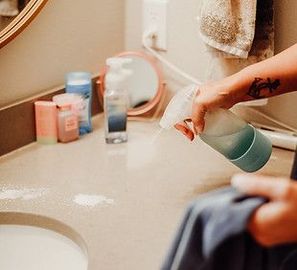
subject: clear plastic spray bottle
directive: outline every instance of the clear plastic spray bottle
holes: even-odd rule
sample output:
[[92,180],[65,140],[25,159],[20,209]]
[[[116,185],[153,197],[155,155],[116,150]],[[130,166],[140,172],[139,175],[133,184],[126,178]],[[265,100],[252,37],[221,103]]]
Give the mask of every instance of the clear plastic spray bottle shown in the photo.
[[[223,155],[235,165],[244,171],[249,172],[255,172],[264,166],[269,160],[272,150],[272,145],[268,138],[267,138],[255,128],[239,118],[229,110],[219,109],[207,113],[205,119],[205,127],[203,133],[199,136],[204,142]],[[160,126],[165,129],[170,129],[176,124],[183,121],[191,116],[192,106],[198,87],[197,85],[191,85],[178,92],[173,98],[166,109],[164,114],[160,122]]]

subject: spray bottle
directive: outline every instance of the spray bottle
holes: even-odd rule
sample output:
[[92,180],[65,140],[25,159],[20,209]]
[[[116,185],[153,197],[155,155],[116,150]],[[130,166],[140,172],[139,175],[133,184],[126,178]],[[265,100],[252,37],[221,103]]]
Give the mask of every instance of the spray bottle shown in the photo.
[[[249,172],[255,172],[264,166],[269,160],[272,150],[272,144],[265,136],[252,126],[247,123],[228,110],[218,109],[211,112],[207,112],[205,119],[205,127],[203,133],[199,135],[204,142],[223,155],[235,165],[244,171]],[[170,129],[176,124],[183,121],[191,116],[192,106],[198,87],[197,85],[190,85],[177,93],[173,98],[166,109],[164,114],[160,122],[160,126],[164,129]]]
[[128,94],[126,88],[126,81],[128,76],[132,73],[128,70],[123,68],[123,65],[130,62],[130,59],[114,58],[110,58],[105,61],[109,69],[106,75],[105,82],[104,102],[105,122],[105,135],[106,143],[119,143],[126,142],[128,138],[127,133],[127,121],[128,99]]

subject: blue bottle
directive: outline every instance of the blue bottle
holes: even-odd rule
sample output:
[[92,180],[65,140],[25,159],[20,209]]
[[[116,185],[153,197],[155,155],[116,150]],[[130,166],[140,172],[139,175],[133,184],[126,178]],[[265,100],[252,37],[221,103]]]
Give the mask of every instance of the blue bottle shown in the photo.
[[82,107],[79,111],[79,127],[80,135],[83,135],[92,131],[91,114],[92,91],[92,85],[91,74],[87,72],[72,72],[67,74],[66,79],[66,93],[72,93],[80,95],[83,99],[83,103]]

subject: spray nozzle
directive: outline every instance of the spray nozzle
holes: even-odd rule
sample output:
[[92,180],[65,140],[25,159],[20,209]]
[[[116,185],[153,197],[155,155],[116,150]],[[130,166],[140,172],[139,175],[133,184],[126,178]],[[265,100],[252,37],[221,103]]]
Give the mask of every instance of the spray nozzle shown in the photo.
[[169,129],[173,127],[178,123],[183,121],[191,116],[192,106],[193,101],[198,89],[198,85],[189,85],[178,92],[172,99],[166,109],[163,116],[160,121],[160,126],[165,129]]
[[106,61],[106,65],[108,66],[110,70],[118,70],[120,69],[122,65],[120,61],[119,62],[117,58],[108,58]]
[[119,62],[123,65],[132,63],[132,59],[131,58],[119,57],[117,58]]
[[118,57],[111,57],[113,58],[108,58],[106,61],[106,65],[109,66],[110,69],[114,69],[119,70],[117,69],[122,69],[125,64],[128,64],[132,62],[132,59],[128,58]]
[[129,69],[125,69],[123,66],[132,62],[132,59],[123,57],[111,57],[113,58],[109,58],[106,60],[106,64],[109,68],[109,69],[106,76],[105,83],[105,87],[108,89],[118,90],[126,88],[125,87],[125,82],[127,78],[131,76],[133,72]]
[[111,57],[113,58],[109,58],[106,60],[106,64],[109,68],[109,72],[113,72],[120,73],[120,72],[128,77],[132,75],[133,72],[129,69],[127,69],[123,67],[124,65],[132,63],[133,60],[131,58],[119,57]]

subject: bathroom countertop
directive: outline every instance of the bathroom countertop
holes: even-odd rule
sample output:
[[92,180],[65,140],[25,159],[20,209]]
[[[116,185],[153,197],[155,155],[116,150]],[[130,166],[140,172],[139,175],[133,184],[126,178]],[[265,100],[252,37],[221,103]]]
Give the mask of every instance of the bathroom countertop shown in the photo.
[[[192,143],[173,130],[164,132],[157,138],[153,140],[158,130],[158,122],[129,122],[129,143],[114,145],[105,145],[102,115],[94,118],[94,132],[73,143],[48,146],[33,144],[0,158],[0,212],[23,212],[46,216],[61,221],[75,230],[85,240],[89,258],[89,270],[101,269],[108,270],[134,270],[138,269],[147,270],[158,269],[171,241],[186,205],[199,194],[229,183],[231,176],[239,170],[199,140]],[[260,172],[275,175],[288,176],[293,162],[293,152],[278,149],[274,149],[271,160]]]

